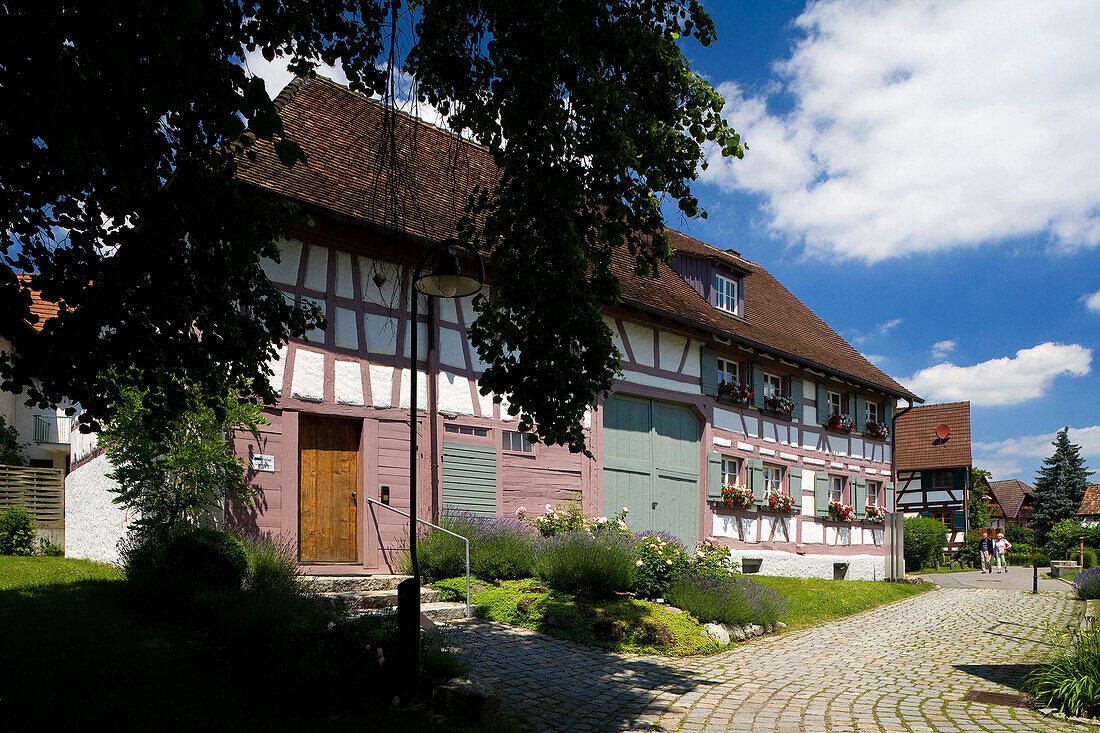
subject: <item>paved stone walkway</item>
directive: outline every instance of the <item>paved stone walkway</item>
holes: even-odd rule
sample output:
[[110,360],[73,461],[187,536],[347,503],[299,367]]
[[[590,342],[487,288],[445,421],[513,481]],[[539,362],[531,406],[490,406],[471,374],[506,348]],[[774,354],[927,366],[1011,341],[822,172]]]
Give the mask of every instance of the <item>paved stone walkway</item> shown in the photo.
[[[948,573],[931,573],[916,576],[944,588],[979,588],[1028,591],[1033,590],[1033,575],[1031,567],[1009,567],[1007,573],[998,572],[986,573],[979,571]],[[1060,580],[1043,578],[1042,573],[1047,572],[1050,568],[1040,568],[1040,576],[1038,580],[1039,591],[1070,592],[1072,588],[1069,584]]]
[[446,633],[468,658],[473,674],[500,690],[506,711],[521,717],[538,731],[615,731],[619,730],[776,732],[903,731],[918,733],[946,731],[1085,731],[1097,729],[1046,717],[1033,710],[961,701],[970,690],[1011,693],[1033,664],[1044,660],[1053,652],[1047,625],[1077,627],[1084,606],[1063,593],[1028,594],[1001,590],[942,589],[814,628],[759,638],[713,656],[674,660],[610,653],[499,624],[474,621],[451,624]]

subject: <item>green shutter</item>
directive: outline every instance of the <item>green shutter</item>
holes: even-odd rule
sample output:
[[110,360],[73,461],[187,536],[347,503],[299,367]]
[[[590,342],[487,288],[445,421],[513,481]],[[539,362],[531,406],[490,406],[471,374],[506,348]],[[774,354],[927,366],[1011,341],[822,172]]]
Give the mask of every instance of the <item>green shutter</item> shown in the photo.
[[891,430],[893,426],[893,413],[895,404],[895,400],[887,398],[883,405],[882,421],[888,430]]
[[797,503],[800,505],[800,499],[802,487],[802,472],[800,468],[792,467],[787,470],[788,478],[788,489],[791,496],[795,498]]
[[754,502],[762,504],[765,498],[764,493],[763,464],[760,459],[749,459],[747,462],[747,469],[748,485],[752,492]]
[[866,507],[867,489],[866,480],[861,477],[857,477],[852,480],[852,503],[856,518],[861,519],[865,517],[866,513]]
[[717,356],[716,351],[702,346],[700,356],[701,382],[701,393],[714,397],[718,396],[718,379]]
[[442,456],[442,503],[444,507],[452,507],[468,511],[481,516],[492,517],[496,516],[496,483],[497,471],[495,446],[473,445],[444,441]]
[[926,471],[921,471],[921,486],[923,490],[929,490],[932,488],[934,475],[932,471]]
[[815,514],[820,517],[828,515],[829,495],[829,477],[827,473],[823,472],[815,472],[815,479],[814,487],[815,499]]
[[707,497],[708,501],[722,501],[721,470],[722,457],[720,453],[713,451],[708,454],[707,487]]
[[854,418],[856,430],[861,433],[866,432],[866,405],[867,401],[864,397],[857,395],[855,398],[855,413],[852,417]]
[[793,419],[802,420],[803,410],[802,402],[803,394],[803,382],[801,378],[793,376],[789,378],[790,390],[790,398],[794,404],[791,416]]
[[823,425],[827,424],[829,418],[828,399],[828,391],[825,385],[821,384],[816,384],[817,414],[817,420],[818,424]]
[[953,472],[953,488],[959,489],[960,488],[965,488],[968,486],[967,473],[967,469],[958,469]]
[[965,530],[965,512],[960,510],[955,510],[952,514],[952,531],[961,531]]
[[895,493],[894,484],[891,482],[884,482],[885,496],[885,511],[892,512],[896,511],[894,504]]
[[848,410],[847,414],[854,419],[855,418],[856,404],[856,396],[853,394],[848,394],[847,397]]
[[758,408],[763,408],[764,404],[764,372],[760,365],[750,362],[749,367],[752,388],[755,394],[753,401],[753,405]]

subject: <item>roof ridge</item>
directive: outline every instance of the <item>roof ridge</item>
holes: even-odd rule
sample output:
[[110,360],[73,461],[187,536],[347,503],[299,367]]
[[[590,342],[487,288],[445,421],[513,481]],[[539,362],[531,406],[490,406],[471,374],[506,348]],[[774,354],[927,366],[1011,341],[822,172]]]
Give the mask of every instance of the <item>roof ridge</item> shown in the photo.
[[281,112],[285,106],[296,96],[298,92],[316,77],[312,78],[306,75],[296,75],[291,81],[287,83],[279,93],[272,101],[277,111]]

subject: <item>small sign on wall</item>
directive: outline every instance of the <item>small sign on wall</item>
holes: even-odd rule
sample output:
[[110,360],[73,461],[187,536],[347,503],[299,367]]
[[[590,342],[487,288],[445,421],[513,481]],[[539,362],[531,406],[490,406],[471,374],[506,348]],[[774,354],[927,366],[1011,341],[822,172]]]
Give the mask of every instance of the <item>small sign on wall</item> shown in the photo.
[[251,456],[251,469],[258,472],[275,472],[275,459],[274,455],[255,454]]

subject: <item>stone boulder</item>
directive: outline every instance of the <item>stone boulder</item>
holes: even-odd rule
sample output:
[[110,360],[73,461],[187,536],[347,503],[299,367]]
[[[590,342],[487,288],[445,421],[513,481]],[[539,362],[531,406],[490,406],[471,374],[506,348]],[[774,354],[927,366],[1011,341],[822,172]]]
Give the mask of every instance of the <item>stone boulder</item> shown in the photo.
[[738,625],[724,625],[732,641],[741,642],[745,641],[746,635],[742,627]]
[[730,644],[730,635],[724,626],[716,623],[708,623],[704,625],[705,633],[722,646]]
[[432,697],[432,709],[434,713],[448,719],[455,719],[476,724],[490,722],[497,714],[500,707],[500,698],[487,685],[464,678],[455,678],[435,688]]

